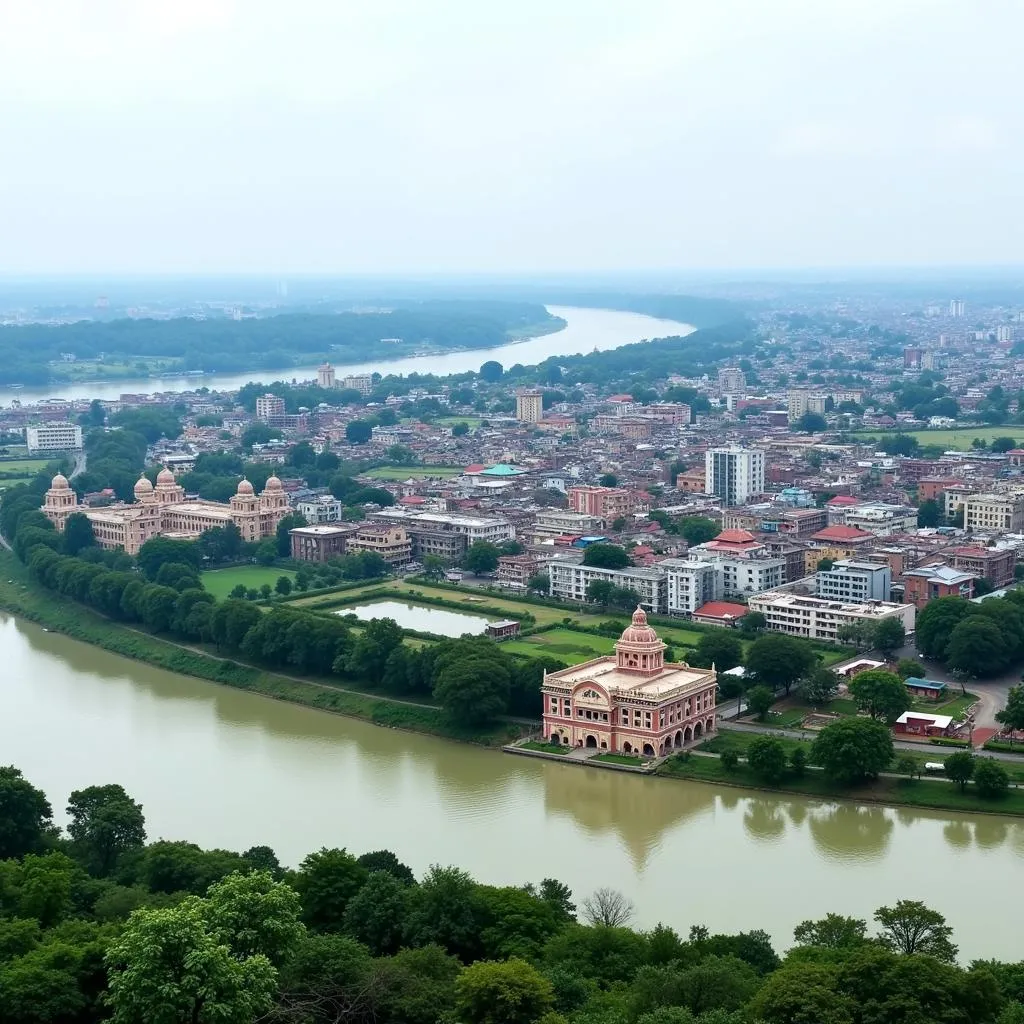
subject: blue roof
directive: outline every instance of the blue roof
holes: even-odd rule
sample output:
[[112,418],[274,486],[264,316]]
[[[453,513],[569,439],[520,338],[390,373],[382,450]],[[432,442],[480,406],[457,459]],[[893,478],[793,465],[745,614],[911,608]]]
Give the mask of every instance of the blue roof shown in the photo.
[[495,476],[515,476],[524,474],[527,470],[505,464],[496,464],[482,471],[480,475]]
[[940,681],[932,681],[917,677],[908,677],[905,681],[905,685],[921,689],[944,690],[948,684]]

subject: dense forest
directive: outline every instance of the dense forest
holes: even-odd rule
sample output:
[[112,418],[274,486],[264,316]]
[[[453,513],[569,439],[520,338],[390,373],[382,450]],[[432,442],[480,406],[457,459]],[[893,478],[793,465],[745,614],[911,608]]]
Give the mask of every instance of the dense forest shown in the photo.
[[343,312],[335,315],[287,314],[255,319],[123,319],[103,322],[83,321],[59,326],[32,324],[0,327],[0,384],[44,384],[58,373],[63,353],[73,354],[77,361],[102,359],[105,365],[128,364],[134,367],[157,360],[163,369],[215,371],[286,368],[328,358],[340,365],[377,357],[398,358],[428,347],[439,349],[472,349],[499,346],[528,328],[555,328],[561,323],[540,304],[478,300],[427,302],[381,312]]
[[982,960],[960,967],[952,931],[940,913],[915,900],[879,907],[869,921],[832,914],[796,925],[791,949],[780,954],[764,930],[716,935],[686,913],[685,885],[664,908],[666,921],[646,931],[630,928],[634,910],[627,897],[611,887],[578,896],[556,877],[519,885],[484,885],[456,866],[433,865],[419,877],[388,849],[355,855],[344,848],[321,848],[289,870],[266,844],[239,853],[175,839],[149,840],[143,806],[121,785],[105,780],[69,793],[64,830],[56,826],[51,800],[14,766],[0,767],[0,1018],[7,1024],[361,1024],[1019,1024],[1024,1020],[1024,964]]

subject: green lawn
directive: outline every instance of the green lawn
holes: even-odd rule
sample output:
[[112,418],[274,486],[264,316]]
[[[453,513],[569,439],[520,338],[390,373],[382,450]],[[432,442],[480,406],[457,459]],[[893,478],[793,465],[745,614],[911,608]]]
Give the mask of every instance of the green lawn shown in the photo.
[[612,753],[603,753],[595,756],[589,760],[626,765],[632,767],[639,767],[650,759]]
[[238,566],[231,568],[205,571],[201,575],[201,580],[205,589],[211,593],[219,600],[226,599],[236,585],[242,584],[247,588],[259,589],[264,583],[274,587],[278,577],[285,576],[294,581],[295,573],[291,570],[273,567],[253,566]]
[[[1013,437],[1019,443],[1024,443],[1024,431],[1018,424],[1004,426],[982,426],[945,429],[927,429],[897,432],[902,436],[914,437],[921,446],[938,445],[948,450],[969,450],[975,437],[989,443],[997,437]],[[853,436],[860,438],[872,437],[879,439],[896,435],[896,431],[858,431]]]
[[374,479],[396,481],[411,479],[420,479],[432,477],[449,478],[461,475],[463,471],[463,467],[441,466],[380,466],[367,471],[361,475]]
[[18,485],[23,483],[27,483],[33,478],[26,476],[16,476],[18,477],[8,478],[7,479],[0,477],[0,490]]
[[470,430],[475,430],[483,421],[483,417],[469,415],[465,416],[453,415],[449,416],[436,418],[433,422],[438,425],[450,427],[454,426],[460,423],[464,423],[468,426]]
[[58,461],[56,457],[40,458],[7,459],[0,457],[0,474],[15,473],[27,477],[33,476],[51,462]]
[[530,741],[520,744],[521,749],[524,749],[560,755],[568,754],[572,748],[567,746],[536,741]]
[[502,642],[501,649],[509,652],[531,656],[549,655],[569,664],[581,663],[612,652],[614,648],[614,639],[565,629],[555,629],[550,631],[529,636],[520,639]]

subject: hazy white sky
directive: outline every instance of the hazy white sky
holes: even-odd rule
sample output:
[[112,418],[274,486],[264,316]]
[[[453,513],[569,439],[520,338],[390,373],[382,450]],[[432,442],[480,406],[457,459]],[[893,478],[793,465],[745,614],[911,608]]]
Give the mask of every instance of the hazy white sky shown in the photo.
[[1008,0],[0,0],[0,272],[223,271],[460,271],[1024,263],[1024,4]]

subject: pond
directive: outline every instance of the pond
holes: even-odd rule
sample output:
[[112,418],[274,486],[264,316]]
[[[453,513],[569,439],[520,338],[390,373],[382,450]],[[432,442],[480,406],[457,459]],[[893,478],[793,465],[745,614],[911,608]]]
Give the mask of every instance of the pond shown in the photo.
[[338,615],[354,614],[361,620],[392,618],[403,628],[449,637],[458,637],[464,634],[482,634],[490,618],[392,600],[383,600],[365,604],[346,606],[336,611]]

